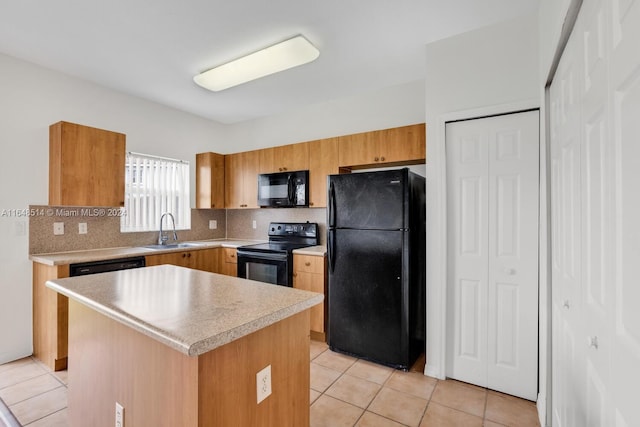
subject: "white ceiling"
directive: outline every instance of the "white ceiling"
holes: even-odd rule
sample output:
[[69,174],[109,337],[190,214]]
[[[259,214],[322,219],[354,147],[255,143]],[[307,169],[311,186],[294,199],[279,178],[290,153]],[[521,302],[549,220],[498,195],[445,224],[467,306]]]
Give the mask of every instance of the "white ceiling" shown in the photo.
[[[223,123],[235,123],[337,98],[353,95],[425,78],[424,45],[430,42],[535,11],[540,0],[180,0],[44,0],[13,0],[3,2],[0,12],[0,52],[112,88],[116,90],[163,104]],[[303,34],[320,50],[320,57],[312,63],[217,93],[200,88],[191,79],[198,73],[235,58],[296,35]]]

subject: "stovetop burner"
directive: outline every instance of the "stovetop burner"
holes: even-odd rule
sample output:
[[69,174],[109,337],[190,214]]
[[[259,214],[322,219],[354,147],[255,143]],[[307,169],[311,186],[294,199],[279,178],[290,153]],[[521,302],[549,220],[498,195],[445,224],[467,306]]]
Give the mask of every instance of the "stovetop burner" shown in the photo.
[[264,243],[239,247],[238,249],[245,251],[268,252],[290,252],[296,249],[311,246],[319,245],[318,231],[318,227],[316,223],[281,223],[271,222],[268,233],[269,239],[269,243]]

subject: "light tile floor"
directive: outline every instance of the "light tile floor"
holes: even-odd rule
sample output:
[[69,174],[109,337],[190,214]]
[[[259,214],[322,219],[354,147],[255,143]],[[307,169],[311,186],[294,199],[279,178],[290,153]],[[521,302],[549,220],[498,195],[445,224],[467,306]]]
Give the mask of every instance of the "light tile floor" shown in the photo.
[[[476,426],[516,426],[520,427],[539,426],[535,404],[528,401],[452,380],[441,381],[425,376],[420,372],[403,372],[333,352],[323,343],[312,341],[310,349],[311,361],[311,374],[310,407],[311,427],[384,427],[413,426],[417,427],[436,426],[440,427],[457,426],[471,427]],[[32,427],[67,427],[67,402],[66,371],[54,373],[35,359],[26,358],[0,366],[0,396],[21,425]],[[1,414],[0,426],[4,427]]]

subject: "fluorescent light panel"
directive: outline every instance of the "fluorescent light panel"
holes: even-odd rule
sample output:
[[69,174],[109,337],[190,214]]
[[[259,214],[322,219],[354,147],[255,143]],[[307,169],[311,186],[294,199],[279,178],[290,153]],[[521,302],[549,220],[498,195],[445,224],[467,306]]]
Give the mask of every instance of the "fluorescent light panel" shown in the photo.
[[319,52],[302,34],[292,38],[206,71],[194,77],[195,83],[211,91],[219,91],[269,75],[311,62],[319,56]]

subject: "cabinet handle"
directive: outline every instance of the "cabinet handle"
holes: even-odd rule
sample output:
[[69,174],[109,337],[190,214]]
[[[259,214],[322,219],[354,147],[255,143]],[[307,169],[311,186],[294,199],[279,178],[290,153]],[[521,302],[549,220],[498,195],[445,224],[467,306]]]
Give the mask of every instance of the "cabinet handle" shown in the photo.
[[187,257],[190,258],[192,254],[190,252],[189,254],[188,252]]
[[287,171],[287,168],[285,167],[282,168],[283,171]]
[[308,260],[306,263],[305,261],[305,266],[310,266],[311,264]]
[[294,272],[292,275],[293,277],[297,277],[297,273]]
[[313,202],[309,202],[309,206],[313,206],[315,204]]
[[186,256],[185,252],[184,254],[183,252],[182,257],[185,258]]
[[215,203],[212,203],[211,206],[213,209],[215,207]]
[[570,307],[570,305],[569,300],[565,300],[563,304],[563,306],[565,309],[569,309]]
[[374,160],[374,161],[378,162],[379,161],[379,157],[375,157]]
[[381,157],[380,161],[381,159],[381,161],[385,161],[385,157]]
[[235,254],[230,254],[230,258],[235,258]]
[[283,171],[283,168],[281,167],[280,166],[279,171]]
[[598,337],[596,336],[591,336],[593,337],[588,337],[588,343],[589,347],[593,348],[597,350],[599,345],[598,342]]

